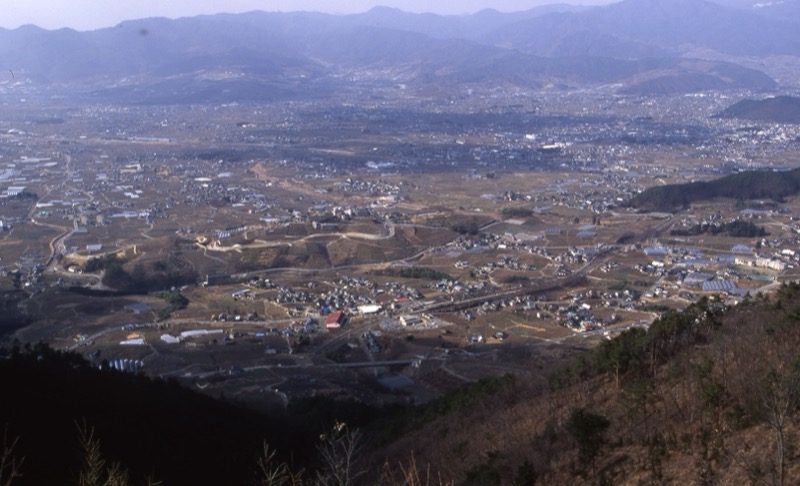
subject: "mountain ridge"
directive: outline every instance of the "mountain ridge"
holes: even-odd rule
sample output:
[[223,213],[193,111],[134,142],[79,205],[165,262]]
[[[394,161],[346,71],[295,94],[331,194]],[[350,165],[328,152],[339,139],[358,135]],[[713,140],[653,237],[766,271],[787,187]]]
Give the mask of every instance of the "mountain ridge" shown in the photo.
[[[719,89],[774,90],[778,85],[763,72],[726,61],[685,58],[686,49],[720,51],[720,38],[730,40],[729,53],[765,53],[766,46],[743,48],[744,39],[729,34],[743,18],[748,26],[769,26],[774,52],[800,56],[800,37],[787,34],[783,23],[705,2],[701,6],[713,17],[723,11],[714,35],[699,36],[702,22],[693,19],[683,0],[671,0],[683,8],[659,17],[643,7],[659,6],[666,12],[666,0],[626,0],[609,6],[577,9],[556,5],[513,14],[485,11],[466,16],[439,16],[432,14],[412,14],[380,7],[361,14],[339,16],[309,12],[221,14],[169,19],[156,17],[123,22],[114,27],[85,32],[68,29],[49,31],[32,26],[0,31],[0,63],[15,72],[15,79],[0,84],[0,95],[14,87],[60,87],[71,96],[114,97],[114,86],[138,86],[139,98],[122,97],[129,102],[198,102],[207,92],[209,101],[241,99],[255,101],[308,95],[321,96],[341,88],[342,74],[391,85],[400,81],[419,93],[432,86],[460,89],[486,83],[533,89],[549,86],[583,89],[614,83],[622,94],[686,93]],[[204,89],[196,86],[199,73],[225,73],[225,81],[203,81]],[[180,78],[185,80],[184,87],[173,89]],[[691,24],[690,33],[675,33]],[[245,89],[253,83],[262,88]],[[265,89],[271,93],[254,94]]]

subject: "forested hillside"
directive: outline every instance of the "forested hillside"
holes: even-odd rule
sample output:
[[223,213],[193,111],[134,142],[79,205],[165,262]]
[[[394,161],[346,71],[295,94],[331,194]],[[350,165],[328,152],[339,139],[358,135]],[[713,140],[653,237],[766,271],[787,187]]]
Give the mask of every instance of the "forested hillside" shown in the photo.
[[635,208],[658,211],[671,211],[686,207],[694,202],[711,200],[717,198],[728,198],[745,200],[764,199],[781,200],[786,197],[798,194],[800,190],[800,168],[783,172],[761,171],[751,171],[734,174],[714,180],[651,187],[637,195],[629,201],[629,205]]
[[736,103],[724,110],[719,116],[723,118],[735,118],[776,123],[800,123],[800,98],[788,96],[777,96],[758,100],[747,99]]
[[377,458],[402,456],[431,464],[431,469],[459,484],[481,485],[498,484],[791,484],[800,474],[794,451],[800,443],[796,418],[800,401],[800,363],[796,351],[800,345],[800,285],[784,286],[774,299],[757,296],[732,309],[712,300],[702,300],[684,312],[670,312],[654,322],[648,330],[634,328],[602,344],[551,376],[548,387],[510,379],[492,388],[482,387],[489,396],[447,410],[434,420],[419,419],[416,430],[378,452]]

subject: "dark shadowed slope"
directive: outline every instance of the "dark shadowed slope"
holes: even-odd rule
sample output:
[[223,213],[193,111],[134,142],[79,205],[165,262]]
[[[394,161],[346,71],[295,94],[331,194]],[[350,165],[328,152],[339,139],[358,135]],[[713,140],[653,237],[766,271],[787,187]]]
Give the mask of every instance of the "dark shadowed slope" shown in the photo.
[[722,112],[719,116],[723,118],[735,118],[758,121],[762,121],[778,123],[800,123],[800,98],[785,96],[778,96],[759,100],[743,100],[731,106]]

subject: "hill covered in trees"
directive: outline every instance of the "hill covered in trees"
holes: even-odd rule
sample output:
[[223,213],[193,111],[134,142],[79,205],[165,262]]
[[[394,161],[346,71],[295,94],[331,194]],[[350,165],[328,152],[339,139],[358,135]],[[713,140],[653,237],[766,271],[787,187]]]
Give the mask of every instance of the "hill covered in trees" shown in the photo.
[[770,122],[777,123],[800,123],[800,98],[788,96],[777,96],[759,100],[743,100],[736,103],[723,111],[719,116],[722,118],[737,118],[749,120]]
[[710,181],[702,181],[651,187],[633,197],[628,203],[630,207],[647,210],[662,211],[672,211],[687,207],[694,202],[711,200],[717,198],[728,198],[740,200],[770,199],[779,201],[786,197],[800,193],[800,168],[789,171],[780,172],[768,171],[750,171],[734,174]]
[[800,363],[796,351],[800,345],[800,284],[784,286],[773,299],[758,295],[733,308],[706,298],[682,312],[668,312],[646,329],[633,328],[585,353],[569,365],[551,374],[547,385],[512,377],[491,387],[477,383],[473,401],[449,399],[450,408],[438,405],[439,414],[433,419],[418,418],[412,430],[376,453],[376,457],[403,457],[427,464],[443,477],[463,485],[596,484],[632,485],[647,484],[794,484],[792,478],[800,477],[800,467],[794,451],[800,443],[797,421],[800,404]]

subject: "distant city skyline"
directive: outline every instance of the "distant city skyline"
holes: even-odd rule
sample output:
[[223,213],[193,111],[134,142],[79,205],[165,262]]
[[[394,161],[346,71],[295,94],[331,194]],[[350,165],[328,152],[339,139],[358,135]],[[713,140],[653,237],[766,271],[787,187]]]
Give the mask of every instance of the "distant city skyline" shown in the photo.
[[313,11],[337,14],[347,14],[364,12],[376,6],[394,7],[409,12],[419,13],[428,12],[446,15],[467,14],[490,8],[506,12],[525,10],[539,6],[558,3],[567,3],[575,5],[599,5],[613,3],[620,0],[399,0],[182,0],[144,0],[117,2],[105,0],[26,0],[22,2],[0,1],[0,28],[11,29],[30,24],[49,30],[68,28],[83,31],[111,27],[123,21],[152,17],[162,17],[175,18],[218,13],[239,13],[257,10],[272,12]]

